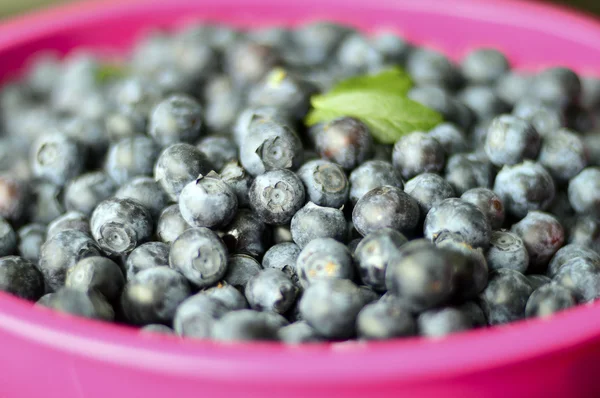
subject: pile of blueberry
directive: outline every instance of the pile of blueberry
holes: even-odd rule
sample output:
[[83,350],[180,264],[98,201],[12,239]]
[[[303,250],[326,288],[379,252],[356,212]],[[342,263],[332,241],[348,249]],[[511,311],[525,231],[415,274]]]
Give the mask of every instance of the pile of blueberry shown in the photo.
[[[37,56],[22,80],[5,84],[1,89],[0,182],[0,289],[63,313],[138,326],[140,330],[219,340],[279,340],[289,343],[392,338],[417,335],[437,337],[464,330],[547,315],[600,298],[600,132],[593,123],[600,114],[600,79],[581,78],[568,68],[552,67],[533,74],[511,70],[504,54],[492,49],[474,49],[457,65],[437,51],[414,46],[397,35],[385,32],[368,36],[336,23],[314,22],[291,30],[274,27],[244,32],[220,25],[198,24],[174,33],[154,32],[139,42],[123,65],[112,71],[94,55],[80,50],[60,61],[50,53]],[[407,70],[415,84],[407,96],[441,113],[446,121],[429,131],[414,131],[388,146],[376,142],[364,122],[347,116],[308,128],[302,122],[310,108],[310,97],[348,77],[376,72],[397,64]]]

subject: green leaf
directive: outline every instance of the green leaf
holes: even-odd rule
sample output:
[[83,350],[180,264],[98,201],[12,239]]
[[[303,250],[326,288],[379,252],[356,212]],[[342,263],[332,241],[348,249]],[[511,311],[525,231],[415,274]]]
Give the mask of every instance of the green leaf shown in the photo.
[[364,90],[394,93],[400,95],[404,95],[409,91],[413,84],[412,79],[402,68],[394,67],[373,75],[363,75],[350,78],[337,83],[327,94],[336,94],[353,90]]
[[310,112],[305,121],[308,126],[312,125],[339,117],[346,116],[354,117],[361,120],[369,127],[374,138],[382,143],[390,144],[395,142],[404,135],[417,130],[429,130],[442,121],[441,115],[437,112],[403,96],[386,92],[365,89],[314,96],[310,101],[315,109]]

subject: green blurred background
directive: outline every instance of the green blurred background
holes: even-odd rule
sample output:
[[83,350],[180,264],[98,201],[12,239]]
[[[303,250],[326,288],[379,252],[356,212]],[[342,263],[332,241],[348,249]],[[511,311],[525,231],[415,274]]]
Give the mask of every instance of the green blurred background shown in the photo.
[[[16,14],[58,3],[64,2],[67,0],[0,0],[0,18],[4,18]],[[562,4],[575,8],[600,15],[600,0],[548,0],[551,2]]]

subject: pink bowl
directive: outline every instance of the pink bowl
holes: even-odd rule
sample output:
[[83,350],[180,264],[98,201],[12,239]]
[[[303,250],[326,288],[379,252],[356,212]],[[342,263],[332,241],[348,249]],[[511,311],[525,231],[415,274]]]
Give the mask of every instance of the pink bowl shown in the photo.
[[[276,344],[240,344],[224,345],[159,336],[139,335],[136,330],[78,319],[33,308],[29,304],[0,293],[0,397],[69,397],[104,398],[113,396],[153,398],[171,396],[180,398],[234,396],[287,397],[364,397],[368,396],[453,397],[600,397],[600,383],[596,377],[600,369],[600,304],[576,308],[546,320],[528,321],[489,330],[475,331],[436,341],[416,339],[378,343],[350,343],[289,348]],[[138,2],[82,3],[18,19],[0,26],[0,72],[4,78],[20,70],[28,56],[37,50],[54,49],[65,52],[79,46],[99,50],[126,50],[141,30],[158,26],[172,26],[182,19],[199,18],[245,26],[276,24],[290,25],[317,18],[334,19],[364,28],[392,27],[412,40],[442,49],[457,59],[472,46],[491,45],[506,51],[515,66],[529,68],[561,63],[583,73],[600,73],[600,24],[584,16],[537,4],[511,1],[441,0],[309,0],[289,2],[280,0],[158,1]]]

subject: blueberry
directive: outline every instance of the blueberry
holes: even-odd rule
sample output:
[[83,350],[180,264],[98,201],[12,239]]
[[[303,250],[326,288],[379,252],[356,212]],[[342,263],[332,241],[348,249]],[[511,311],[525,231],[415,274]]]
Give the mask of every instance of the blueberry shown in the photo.
[[450,307],[429,310],[420,314],[417,321],[418,323],[419,334],[431,338],[439,338],[454,333],[470,329],[473,327],[472,320],[462,311],[456,308]]
[[233,311],[226,314],[214,323],[212,330],[212,338],[219,341],[231,342],[236,341],[258,341],[263,340],[268,341],[277,340],[277,336],[279,328],[270,321],[269,314],[247,309],[245,310]]
[[540,149],[541,141],[540,136],[533,126],[525,120],[509,115],[502,115],[495,118],[489,126],[485,144],[485,152],[492,163],[497,166],[512,165],[519,163],[526,159],[535,159]]
[[276,244],[288,242],[293,242],[293,241],[290,229],[289,224],[287,225],[274,226],[272,229],[273,233],[273,242]]
[[53,236],[62,231],[67,230],[75,229],[90,235],[90,226],[88,217],[83,214],[79,212],[74,211],[70,211],[65,213],[48,224],[47,231],[47,239]]
[[159,148],[152,139],[146,136],[136,135],[135,136],[124,138],[110,146],[106,159],[105,168],[106,173],[115,181],[120,184],[124,183],[134,177],[139,176],[148,176],[152,174],[154,164],[159,155]]
[[226,163],[220,173],[221,180],[228,184],[232,191],[236,194],[239,207],[249,207],[249,192],[254,178],[248,173],[246,171],[237,160]]
[[506,231],[494,231],[491,235],[490,246],[486,255],[488,266],[490,270],[496,270],[502,268],[509,268],[524,273],[527,269],[529,265],[529,256],[526,245],[519,235]]
[[93,290],[89,291],[84,291],[63,287],[48,297],[44,296],[36,305],[46,307],[59,312],[92,319],[107,321],[112,321],[115,315],[112,306],[107,302],[106,298],[99,293]]
[[413,230],[418,225],[420,214],[418,202],[411,196],[399,188],[391,186],[383,186],[378,188],[373,189],[365,194],[356,204],[352,213],[352,220],[357,231],[364,236],[376,230],[386,228],[390,228],[405,232]]
[[225,305],[230,311],[245,309],[249,308],[248,302],[243,294],[233,286],[225,283],[219,283],[217,285],[202,291],[201,293],[218,301]]
[[600,81],[597,77],[587,76],[581,77],[582,89],[581,104],[588,109],[596,109],[600,108]]
[[600,221],[594,217],[588,216],[575,217],[572,224],[568,228],[568,242],[580,245],[585,246],[597,252],[600,252]]
[[536,274],[532,274],[530,275],[526,275],[526,277],[529,283],[533,290],[534,291],[543,286],[547,284],[551,283],[552,280],[548,277],[544,275]]
[[550,214],[537,211],[530,211],[525,218],[512,226],[511,231],[517,235],[522,239],[529,254],[529,271],[545,270],[552,256],[560,249],[563,244],[565,239],[563,227],[557,219]]
[[517,101],[526,96],[531,79],[531,77],[519,71],[508,71],[497,79],[495,86],[496,92],[499,98],[501,98],[506,104],[514,105]]
[[368,340],[381,340],[399,337],[410,336],[416,334],[416,322],[409,310],[402,306],[390,301],[379,301],[367,305],[359,312],[356,326],[359,337]]
[[76,211],[80,212],[88,216],[92,213],[95,207],[102,201],[113,195],[117,188],[116,183],[104,172],[98,170],[93,172],[85,173],[70,181],[67,185],[64,192],[64,205],[67,210]]
[[370,44],[382,55],[385,62],[395,64],[403,64],[411,50],[411,45],[403,38],[394,32],[392,31],[382,30],[374,33],[370,38]]
[[214,322],[231,310],[218,300],[202,293],[199,293],[184,300],[177,308],[173,321],[173,326],[176,333],[181,336],[196,338],[207,338],[211,337]]
[[10,175],[2,173],[0,176],[0,216],[10,221],[16,222],[21,221],[28,203],[30,194],[28,184]]
[[579,214],[584,215],[589,215],[595,217],[600,217],[600,168],[596,167],[587,167],[569,181],[568,192],[569,201],[574,210]]
[[141,177],[136,177],[122,185],[116,192],[114,198],[135,200],[149,210],[154,220],[158,219],[161,212],[168,204],[170,200],[168,196],[159,184],[150,177],[143,176]]
[[[138,113],[134,109],[127,107],[119,107],[115,109],[110,109],[105,117],[104,126],[105,130],[110,142],[118,142],[126,138],[130,138],[138,135],[145,134],[146,130],[146,119],[145,115]],[[155,145],[154,141],[150,139],[149,142]]]
[[222,136],[208,136],[198,142],[197,147],[206,157],[216,170],[221,170],[227,163],[237,159],[238,149],[234,142],[230,138]]
[[443,178],[437,174],[429,173],[423,173],[414,177],[405,183],[404,191],[417,200],[420,210],[421,218],[425,218],[430,209],[441,201],[455,196],[452,186]]
[[54,88],[61,72],[61,64],[56,53],[52,52],[43,52],[34,56],[30,62],[29,69],[26,74],[27,86],[39,96],[48,96]]
[[359,313],[363,307],[364,303],[360,296],[357,286],[349,280],[341,279],[317,280],[309,286],[305,291],[300,302],[300,310],[302,315],[309,325],[313,327],[322,336],[333,339],[342,339],[349,338],[355,335],[356,331],[356,320]]
[[131,280],[136,274],[143,270],[159,266],[169,266],[169,256],[170,248],[167,243],[157,242],[148,242],[137,247],[130,253],[125,262],[125,267],[127,280]]
[[354,275],[354,268],[352,256],[350,252],[345,245],[331,238],[320,238],[309,242],[302,250],[297,258],[296,267],[299,279],[303,287],[306,287],[318,280],[327,279],[352,279]]
[[576,299],[580,303],[586,303],[596,301],[600,296],[600,268],[599,263],[584,257],[575,257],[563,264],[553,278],[553,282],[572,291]]
[[315,239],[326,238],[332,238],[341,242],[345,242],[347,235],[347,223],[342,211],[337,209],[319,206],[309,201],[304,207],[296,212],[291,221],[290,228],[294,242],[301,248],[305,247],[309,242]]
[[[203,90],[205,104],[204,113],[204,119],[207,127],[210,131],[217,132],[227,131],[232,126],[245,99],[241,94],[239,88],[235,86],[233,81],[228,75],[217,75],[206,82],[206,84]],[[229,145],[223,146],[212,141],[212,146],[219,152],[213,152],[215,156],[221,156],[227,154],[230,150],[220,151],[229,147]]]
[[491,272],[488,284],[486,288],[480,295],[480,304],[490,325],[495,325],[502,324],[518,320],[525,317],[525,308],[532,290],[526,277],[519,272],[511,269],[502,268]]
[[190,228],[184,232],[172,243],[169,255],[169,265],[174,269],[179,271],[192,283],[198,287],[202,288],[212,286],[222,278],[227,271],[227,250],[224,244],[218,236],[212,231],[206,228]]
[[568,244],[559,249],[550,260],[547,271],[547,275],[552,278],[557,274],[564,265],[569,263],[572,260],[579,259],[584,260],[597,265],[600,270],[600,255],[592,249],[576,244]]
[[240,209],[231,223],[226,226],[220,233],[222,239],[228,248],[230,253],[239,253],[246,254],[258,258],[264,254],[268,247],[269,241],[269,231],[266,226],[255,213],[248,209]]
[[300,166],[303,159],[302,144],[298,135],[289,126],[272,120],[260,119],[250,124],[249,130],[240,147],[240,161],[246,171],[255,176],[271,170],[280,169],[295,169]]
[[296,74],[280,67],[273,69],[257,84],[250,88],[248,95],[248,104],[255,107],[270,106],[275,106],[299,120],[303,118],[310,108],[310,96],[316,93],[316,88],[309,82],[299,78]]
[[451,92],[441,87],[428,85],[413,87],[408,93],[408,98],[440,113],[444,120],[455,124],[461,128],[467,130],[471,127],[475,119],[472,111],[460,101],[453,96]]
[[456,66],[443,54],[434,50],[423,48],[419,48],[414,50],[409,54],[406,67],[409,74],[416,84],[421,85],[430,85],[439,86],[450,89],[455,88],[460,84],[460,74]]
[[487,321],[484,312],[478,303],[474,301],[468,301],[454,308],[458,309],[471,321],[472,328],[487,327]]
[[39,265],[40,270],[44,276],[46,290],[50,292],[55,291],[64,285],[66,276],[68,270],[77,264],[78,261],[87,257],[97,256],[101,256],[101,249],[88,234],[77,230],[65,230],[48,239],[42,246],[40,254]]
[[178,203],[165,208],[160,215],[157,222],[156,234],[159,240],[164,243],[171,244],[180,235],[186,230],[190,228],[189,224],[185,220],[181,215]]
[[250,256],[242,254],[233,254],[228,259],[228,267],[227,272],[223,279],[224,281],[233,286],[243,293],[249,280],[260,272],[262,268],[259,262]]
[[141,333],[150,333],[155,334],[170,335],[174,334],[174,330],[171,328],[167,326],[160,324],[148,324],[139,329]]
[[10,255],[15,253],[17,248],[17,235],[10,223],[5,220],[4,218],[0,217],[0,257]]
[[44,281],[43,276],[33,263],[21,257],[15,256],[0,257],[0,290],[24,299],[34,301],[39,299],[44,294]]
[[445,154],[444,149],[440,143],[434,138],[422,132],[414,132],[404,136],[398,140],[394,146],[392,157],[393,164],[399,174],[405,179],[410,179],[421,173],[430,172],[434,173],[443,171],[445,160]]
[[533,291],[527,303],[525,312],[527,317],[547,317],[557,312],[574,306],[577,304],[572,292],[568,289],[559,285],[553,284],[546,284]]
[[298,278],[296,270],[296,265],[297,259],[302,249],[299,246],[292,242],[286,242],[272,245],[262,258],[262,266],[265,270],[271,268],[280,270],[287,274],[291,278],[293,282],[298,283]]
[[305,190],[301,180],[296,174],[291,171],[284,169],[280,169],[267,172],[256,177],[250,189],[250,205],[259,218],[268,224],[275,225],[287,224],[291,220],[293,216],[305,203]]
[[321,21],[315,21],[303,25],[296,29],[292,32],[294,43],[298,50],[302,62],[310,66],[319,66],[324,64],[331,59],[331,55],[336,49],[342,41],[350,32],[349,28],[329,22]]
[[557,191],[554,199],[551,206],[549,207],[547,211],[557,217],[561,222],[565,222],[565,226],[567,228],[568,220],[572,220],[575,216],[575,212],[569,202],[567,190],[563,189]]
[[408,241],[404,235],[393,229],[386,228],[372,232],[364,237],[357,246],[354,254],[357,264],[358,269],[362,282],[378,291],[386,291],[385,278],[385,274],[389,263],[398,257],[400,248]]
[[531,123],[539,134],[543,137],[551,135],[557,130],[566,125],[566,121],[564,113],[558,108],[543,103],[538,100],[527,97],[524,98],[515,103],[512,114]]
[[457,153],[465,152],[468,150],[469,146],[464,133],[459,127],[454,124],[445,122],[438,125],[428,132],[429,136],[437,140],[445,150],[446,156],[450,156]]
[[172,200],[177,201],[180,193],[184,187],[195,179],[201,174],[205,175],[209,173],[213,167],[203,153],[198,149],[192,145],[184,143],[178,143],[170,146],[163,150],[157,160],[154,169],[154,178],[162,187]]
[[499,196],[492,190],[485,188],[474,188],[462,193],[461,200],[471,203],[480,209],[487,218],[493,230],[494,229],[498,229],[503,225],[505,217],[505,212],[503,203]]
[[279,108],[271,106],[272,107],[249,107],[240,112],[233,127],[233,132],[234,140],[239,147],[241,147],[253,124],[262,120],[279,125],[291,125],[292,121],[289,115],[288,115]]
[[33,143],[30,156],[33,174],[37,177],[44,179],[54,184],[62,186],[69,180],[79,175],[82,171],[84,167],[84,158],[82,148],[75,141],[60,133],[47,133],[39,136]]
[[583,140],[573,132],[563,129],[561,129],[546,137],[542,145],[538,160],[539,163],[544,166],[557,182],[562,183],[567,182],[574,177],[586,167],[587,163],[587,155]]
[[209,173],[207,176],[201,175],[184,187],[180,194],[179,201],[180,212],[185,221],[193,227],[199,227],[218,228],[227,225],[235,216],[237,209],[237,197],[228,185],[224,182],[215,173]]
[[445,170],[445,177],[452,187],[457,195],[461,195],[469,189],[480,187],[487,188],[491,188],[494,180],[494,172],[491,164],[488,159],[483,159],[475,153],[460,153],[451,156],[447,162]]
[[[86,154],[85,165],[90,168],[94,168],[101,167],[101,160],[105,157],[109,144],[109,139],[105,128],[100,119],[104,115],[105,109],[101,109],[95,117],[72,117],[60,122],[59,126],[59,130],[71,139],[77,142],[80,147],[84,149]],[[101,97],[97,100],[104,104],[104,99]],[[106,105],[100,105],[102,108]]]
[[224,69],[234,81],[238,85],[242,87],[257,83],[275,66],[281,63],[276,48],[258,43],[250,40],[240,40],[225,49],[224,58]]
[[486,286],[488,279],[488,267],[485,255],[481,248],[473,248],[463,241],[461,236],[453,233],[442,232],[435,241],[437,247],[452,252],[451,259],[454,266],[454,273],[453,280],[455,293],[455,297],[461,301],[475,298]]
[[538,163],[530,161],[525,162],[512,166],[504,166],[498,173],[496,177],[493,190],[498,194],[502,201],[508,214],[518,218],[522,218],[526,215],[528,211],[537,210],[546,210],[552,204],[556,190],[554,182],[551,176],[545,168]]
[[489,222],[485,215],[474,205],[461,199],[453,198],[444,200],[433,206],[425,218],[424,229],[425,236],[429,239],[434,240],[441,233],[445,231],[453,232],[461,236],[466,243],[473,247],[479,247],[486,249],[489,245],[491,233],[491,227]]
[[503,53],[497,50],[489,48],[477,48],[467,54],[461,63],[461,68],[463,76],[471,83],[478,84],[493,84],[505,74],[510,68],[508,61]]
[[294,304],[298,292],[298,288],[284,272],[276,269],[266,269],[251,277],[245,286],[245,295],[252,309],[263,311],[273,311],[282,314],[286,312]]
[[279,340],[287,344],[295,344],[319,342],[323,340],[319,335],[316,330],[312,327],[305,321],[298,321],[286,326],[279,329],[277,335]]
[[360,33],[352,33],[344,38],[338,47],[336,55],[337,63],[342,69],[347,70],[353,73],[364,73],[370,71],[376,70],[384,65],[385,61],[383,54],[377,50],[366,36]]
[[117,82],[112,88],[112,95],[118,107],[129,108],[135,113],[142,115],[146,119],[155,105],[159,102],[163,94],[156,81],[140,75],[131,75]]
[[86,291],[91,290],[95,290],[100,293],[110,302],[114,302],[120,295],[125,283],[125,279],[121,270],[117,264],[108,258],[97,256],[83,258],[74,266],[67,271],[65,286],[69,288]]
[[529,94],[534,97],[550,105],[563,106],[578,102],[581,94],[581,82],[578,76],[570,69],[561,67],[552,67],[544,70],[534,77],[530,89]]
[[40,257],[41,247],[46,240],[46,227],[41,224],[27,224],[19,229],[17,232],[18,238],[18,254],[23,258],[36,264],[37,264]]
[[153,323],[168,324],[173,320],[178,306],[191,294],[190,287],[185,277],[180,273],[167,267],[156,267],[141,271],[128,281],[121,296],[121,307],[126,320],[131,324],[140,325],[145,325]]
[[404,187],[403,182],[399,175],[395,171],[394,167],[390,162],[381,160],[370,160],[361,164],[351,172],[349,177],[350,185],[349,197],[354,206],[360,198],[373,189],[386,185],[393,186],[401,189]]
[[414,248],[402,255],[392,259],[388,264],[385,276],[387,291],[405,302],[411,310],[422,311],[442,304],[449,300],[454,292],[454,265],[449,251],[425,246]]
[[460,100],[471,110],[478,120],[488,120],[494,118],[495,116],[509,111],[509,107],[497,96],[494,89],[488,86],[468,86],[461,91],[458,95],[458,99]]
[[148,134],[161,146],[164,147],[181,142],[188,143],[196,142],[202,132],[203,122],[203,110],[200,104],[193,98],[184,94],[176,94],[165,98],[155,106],[151,112],[149,120]]
[[135,248],[149,239],[153,232],[153,222],[151,214],[148,209],[138,202],[131,199],[127,199],[112,198],[103,201],[96,208],[92,214],[90,221],[91,232],[100,247],[108,253],[115,254],[127,254]]
[[355,238],[350,241],[347,245],[348,248],[353,255],[355,255],[356,251],[356,249],[360,243],[363,239],[362,237],[358,238]]
[[371,133],[366,125],[357,119],[346,117],[342,117],[323,124],[314,125],[311,129],[311,133],[314,138],[316,152],[323,158],[327,159],[336,163],[346,170],[350,170],[367,160],[372,156],[373,144]]
[[304,163],[297,172],[298,177],[302,180],[306,191],[307,199],[319,206],[325,206],[335,208],[340,208],[347,202],[350,189],[350,183],[343,169],[338,165],[330,161],[318,159]]

